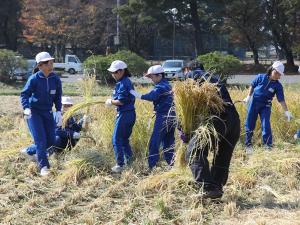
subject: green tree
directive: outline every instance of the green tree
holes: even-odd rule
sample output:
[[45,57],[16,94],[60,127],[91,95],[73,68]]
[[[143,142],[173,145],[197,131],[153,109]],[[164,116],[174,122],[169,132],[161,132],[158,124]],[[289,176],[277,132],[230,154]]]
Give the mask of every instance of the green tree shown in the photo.
[[254,59],[254,64],[259,64],[258,53],[258,49],[265,44],[268,36],[265,28],[264,27],[265,18],[261,0],[229,0],[227,1],[223,0],[219,0],[223,5],[219,13],[225,16],[224,28],[229,31],[232,41],[237,44],[250,48],[253,53]]
[[18,49],[17,48],[17,43],[18,39],[20,36],[22,27],[19,21],[21,13],[22,5],[22,1],[20,0],[1,0],[0,3],[0,45],[3,44],[8,48],[14,50]]
[[150,51],[147,48],[153,39],[157,32],[157,29],[159,25],[155,19],[151,15],[149,11],[148,13],[147,7],[142,0],[129,0],[127,4],[122,5],[116,12],[120,15],[122,26],[122,35],[125,40],[125,43],[128,49],[140,55],[144,49]]
[[17,68],[25,68],[26,66],[26,61],[20,56],[15,52],[5,49],[0,49],[0,81],[6,83],[10,81],[10,77]]
[[115,82],[111,75],[107,70],[112,62],[115,60],[121,60],[125,62],[128,66],[128,68],[131,74],[135,76],[142,76],[143,72],[148,68],[148,66],[143,58],[136,54],[132,52],[126,50],[122,50],[114,54],[110,54],[107,56],[97,55],[93,55],[88,58],[84,61],[84,65],[85,73],[90,74],[95,74],[98,80],[99,79],[101,82],[106,83],[111,83]]
[[264,12],[266,16],[266,25],[272,34],[272,38],[274,43],[280,47],[283,51],[285,55],[287,62],[287,66],[293,70],[297,69],[296,68],[294,62],[293,51],[292,49],[297,39],[297,33],[299,33],[300,22],[299,18],[300,6],[300,0],[262,0],[264,8]]

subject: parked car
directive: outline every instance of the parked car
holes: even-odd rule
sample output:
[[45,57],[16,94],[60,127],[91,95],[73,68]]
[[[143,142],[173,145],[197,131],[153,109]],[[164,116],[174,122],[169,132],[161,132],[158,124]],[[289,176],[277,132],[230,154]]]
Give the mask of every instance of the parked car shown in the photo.
[[33,59],[28,59],[30,60],[25,60],[27,61],[27,65],[26,68],[19,68],[15,69],[13,73],[10,78],[13,80],[19,80],[26,81],[32,73],[32,71],[35,65],[36,65],[36,61]]
[[164,69],[166,77],[166,79],[183,79],[184,77],[183,71],[184,65],[184,60],[167,60],[163,62],[162,66]]
[[74,73],[82,72],[82,64],[79,58],[75,55],[65,55],[64,61],[62,62],[55,62],[54,64],[54,68],[55,70],[59,70],[60,69],[65,71],[71,74],[76,74]]

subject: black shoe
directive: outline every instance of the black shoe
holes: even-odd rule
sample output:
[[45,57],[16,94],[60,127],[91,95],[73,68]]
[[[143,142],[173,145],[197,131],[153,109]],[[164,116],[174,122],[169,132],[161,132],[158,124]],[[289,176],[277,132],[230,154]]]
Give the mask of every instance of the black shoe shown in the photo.
[[224,192],[218,189],[214,189],[216,190],[205,191],[202,196],[202,197],[206,199],[207,198],[214,199],[218,199],[222,197],[223,193]]
[[214,184],[205,184],[203,187],[202,199],[203,198],[218,199],[222,197],[223,193],[222,188]]

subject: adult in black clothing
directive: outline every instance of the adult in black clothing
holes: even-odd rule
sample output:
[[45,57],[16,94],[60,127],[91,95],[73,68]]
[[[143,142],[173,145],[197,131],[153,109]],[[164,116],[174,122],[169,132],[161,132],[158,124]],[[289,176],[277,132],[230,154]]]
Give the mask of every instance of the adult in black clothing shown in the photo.
[[237,143],[240,136],[240,121],[238,113],[232,101],[228,91],[224,84],[218,81],[217,77],[209,77],[208,73],[206,73],[202,64],[198,61],[193,61],[188,64],[189,72],[186,73],[186,78],[191,78],[197,80],[201,84],[201,78],[204,82],[205,78],[210,82],[217,83],[219,90],[219,94],[224,102],[225,110],[220,115],[216,115],[213,120],[213,124],[218,134],[217,143],[212,162],[211,167],[209,166],[208,155],[208,145],[204,149],[200,149],[194,145],[193,137],[188,141],[184,134],[180,136],[184,142],[189,143],[187,152],[186,153],[186,159],[189,163],[189,165],[196,183],[200,185],[203,190],[203,198],[220,198],[223,194],[223,187],[226,183],[228,178],[230,162],[232,157],[233,151]]

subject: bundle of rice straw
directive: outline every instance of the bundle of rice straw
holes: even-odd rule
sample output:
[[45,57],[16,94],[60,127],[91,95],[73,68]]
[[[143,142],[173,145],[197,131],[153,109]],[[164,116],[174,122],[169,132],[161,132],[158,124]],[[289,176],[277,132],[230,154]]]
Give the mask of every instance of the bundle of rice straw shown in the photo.
[[[222,99],[218,93],[218,89],[217,85],[213,83],[209,83],[209,80],[206,80],[200,83],[192,79],[188,79],[185,81],[179,81],[175,83],[174,88],[174,99],[176,111],[180,126],[185,135],[189,137],[193,137],[194,146],[201,149],[205,147],[211,148],[216,147],[213,142],[216,142],[218,135],[212,123],[212,119],[220,114],[224,109],[224,103]],[[184,150],[180,149],[182,150],[177,153],[177,158],[175,161],[179,160],[179,166],[183,166],[184,162]]]

